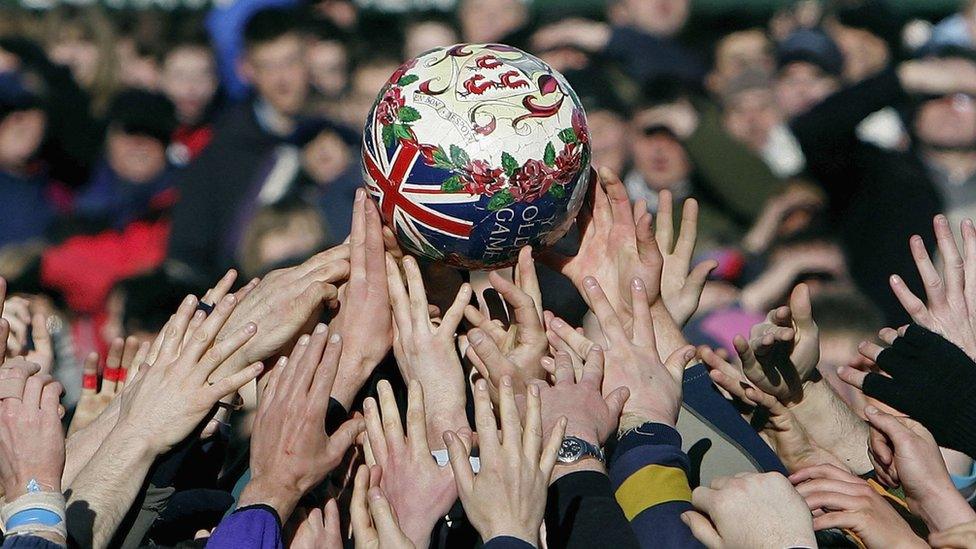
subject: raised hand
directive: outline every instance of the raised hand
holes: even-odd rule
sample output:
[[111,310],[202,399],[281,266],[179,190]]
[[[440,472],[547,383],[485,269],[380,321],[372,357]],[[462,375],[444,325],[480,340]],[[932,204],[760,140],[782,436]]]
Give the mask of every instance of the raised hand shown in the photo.
[[176,314],[176,321],[168,325],[156,364],[149,368],[130,384],[120,400],[119,423],[148,434],[148,443],[155,454],[164,452],[187,436],[210,412],[216,402],[226,395],[233,393],[262,373],[262,365],[258,363],[212,383],[206,381],[226,360],[253,337],[258,328],[251,322],[219,343],[214,344],[215,337],[236,307],[237,301],[233,295],[227,295],[218,303],[211,314],[194,332],[186,345],[181,345],[196,307],[196,299],[191,296],[184,300]]
[[[735,366],[709,352],[703,354],[703,360],[709,367],[712,380],[747,404],[756,405],[745,394],[745,387],[752,387],[757,391],[774,397],[802,427],[812,440],[814,446],[824,449],[837,458],[848,468],[862,474],[872,469],[867,456],[868,428],[843,402],[818,373],[817,366],[820,356],[818,327],[813,317],[808,286],[801,284],[795,287],[790,296],[789,305],[776,308],[769,312],[765,321],[752,328],[750,341],[738,335],[733,341],[739,360],[739,365]],[[786,419],[781,414],[777,420]]]
[[910,510],[925,521],[931,531],[944,530],[976,519],[976,513],[954,487],[944,462],[942,454],[930,432],[917,422],[905,417],[900,417],[886,413],[873,406],[865,408],[865,416],[878,436],[872,437],[872,452],[874,460],[890,479],[897,481],[902,487]]
[[314,508],[309,511],[304,521],[300,523],[290,545],[291,549],[343,549],[339,511],[335,500],[330,498],[322,509]]
[[[64,438],[61,428],[59,409],[59,401],[63,387],[48,374],[38,372],[39,368],[29,368],[22,364],[4,364],[0,369],[0,385],[4,390],[0,404],[0,486],[3,490],[5,501],[10,502],[29,491],[29,487],[43,491],[60,493],[65,457]],[[18,385],[21,393],[14,392]]]
[[924,285],[926,296],[926,303],[915,296],[898,274],[889,279],[892,290],[901,304],[914,322],[944,337],[962,349],[972,358],[976,359],[976,229],[969,219],[961,225],[965,251],[965,259],[960,254],[946,216],[940,214],[935,217],[933,223],[939,251],[943,259],[944,278],[937,271],[930,258],[921,237],[916,235],[910,238],[911,252]]
[[[5,352],[12,356],[24,356],[28,361],[39,365],[42,373],[51,373],[54,359],[53,345],[47,325],[47,317],[38,308],[36,303],[21,297],[11,297],[4,301],[5,287],[5,281],[0,289],[0,314],[3,318],[5,325],[4,332]],[[29,348],[28,342],[33,342],[33,348]]]
[[354,488],[350,505],[350,520],[356,549],[411,549],[415,546],[402,531],[397,519],[397,514],[379,485],[382,474],[382,468],[378,466],[370,468],[362,464],[357,471],[354,482]]
[[[685,200],[682,211],[682,218],[676,240],[674,235],[671,192],[666,190],[660,193],[656,222],[655,238],[663,257],[663,265],[660,290],[664,303],[678,325],[683,326],[697,310],[703,289],[709,273],[719,264],[713,260],[704,261],[691,269],[691,264],[697,239],[698,203],[694,198]],[[635,206],[635,217],[640,221],[637,211]]]
[[387,257],[387,274],[395,327],[394,351],[401,374],[408,383],[413,380],[419,381],[428,397],[426,402],[428,439],[432,448],[444,448],[438,434],[449,429],[459,429],[468,424],[464,410],[466,398],[465,393],[466,382],[456,348],[455,333],[462,317],[464,308],[471,299],[471,288],[466,283],[462,285],[452,305],[444,314],[438,325],[430,318],[423,280],[415,258],[405,255],[403,263],[407,283],[405,287],[398,267],[391,257]]
[[848,367],[838,367],[838,376],[845,382],[863,391],[866,395],[910,416],[930,430],[940,446],[958,450],[970,456],[976,456],[976,440],[967,435],[971,417],[976,414],[973,404],[973,392],[976,387],[976,366],[966,353],[945,338],[916,324],[912,324],[900,332],[890,329],[882,330],[879,335],[891,347],[883,348],[873,343],[863,342],[859,347],[859,352],[878,366],[886,375],[874,372],[864,372]]
[[633,328],[631,333],[626,332],[622,321],[607,298],[600,285],[593,277],[587,277],[583,283],[588,300],[608,344],[605,356],[608,367],[605,372],[602,386],[604,395],[608,397],[616,388],[629,387],[630,396],[623,408],[619,428],[621,432],[650,421],[675,426],[681,405],[682,393],[682,379],[685,366],[695,354],[694,346],[685,346],[675,351],[663,362],[660,357],[655,339],[655,332],[647,297],[647,287],[642,279],[634,278],[629,286],[633,304]]
[[[604,352],[598,347],[593,345],[577,377],[570,354],[558,351],[553,359],[547,359],[547,363],[551,365],[554,382],[553,386],[541,381],[533,383],[529,391],[538,393],[542,407],[542,431],[544,436],[554,431],[561,420],[566,418],[565,434],[582,439],[600,448],[616,430],[623,407],[630,393],[628,387],[620,387],[610,392],[605,399],[601,391],[604,374]],[[572,472],[584,469],[605,472],[605,466],[598,460],[587,459],[571,465],[557,465],[552,481]]]
[[444,432],[444,440],[447,445],[459,495],[467,516],[484,541],[501,536],[513,536],[534,545],[538,545],[539,531],[544,516],[548,487],[555,463],[557,451],[562,441],[566,426],[566,418],[560,419],[544,444],[543,438],[540,397],[538,391],[529,389],[526,400],[525,425],[520,422],[511,378],[504,376],[500,388],[500,431],[492,413],[488,387],[486,380],[477,380],[474,392],[476,421],[480,451],[480,472],[475,476],[469,461],[469,450],[457,432]]
[[492,320],[486,313],[468,304],[464,310],[465,318],[475,327],[466,333],[469,345],[465,355],[483,377],[489,381],[493,396],[497,396],[497,386],[502,375],[512,376],[517,392],[524,393],[526,383],[532,380],[542,379],[546,374],[540,365],[540,359],[546,354],[547,344],[541,308],[541,293],[530,246],[520,250],[514,283],[493,270],[488,276],[491,285],[512,308],[514,319],[507,330]]
[[367,198],[364,189],[358,189],[353,207],[353,219],[349,241],[350,257],[349,280],[339,288],[339,312],[330,325],[330,330],[341,335],[344,341],[343,352],[333,390],[335,398],[348,410],[354,398],[375,368],[391,349],[393,335],[392,318],[388,287],[382,225],[379,213],[373,201]]
[[861,478],[831,465],[821,465],[796,472],[789,477],[810,510],[814,512],[813,525],[817,531],[833,528],[851,529],[869,549],[895,547],[927,547],[923,540],[917,537],[909,526],[882,495]]
[[765,415],[761,433],[790,471],[796,471],[807,467],[828,463],[843,468],[847,468],[839,459],[818,445],[791,411],[775,397],[753,386],[741,381],[734,366],[729,364],[710,349],[702,348],[700,353],[704,362],[711,368],[710,377],[720,387],[743,402],[764,409]]
[[713,480],[710,487],[699,486],[692,492],[692,503],[698,511],[687,511],[680,517],[691,529],[696,538],[710,549],[734,549],[752,547],[817,547],[811,516],[803,500],[787,479],[778,473],[741,473],[731,477],[721,477]]
[[[9,329],[6,340],[6,351],[9,356],[19,356],[26,353],[31,321],[30,302],[23,297],[13,297],[5,298],[0,306],[0,312]],[[6,286],[4,283],[3,292],[0,297],[5,297]]]
[[808,286],[800,284],[791,293],[789,306],[780,307],[769,312],[766,321],[753,327],[750,340],[747,344],[741,337],[735,339],[734,344],[742,364],[742,370],[748,380],[765,392],[774,396],[783,403],[794,404],[803,399],[803,384],[819,379],[816,369],[820,357],[819,330],[813,318]]
[[[6,533],[10,539],[22,539],[18,534],[25,533],[22,527],[19,533],[8,513],[19,504],[21,509],[41,507],[61,515],[57,523],[47,523],[52,529],[33,531],[33,535],[47,540],[43,545],[65,546],[64,498],[61,493],[61,479],[65,462],[65,442],[60,423],[59,400],[63,387],[48,374],[35,372],[18,385],[22,392],[16,394],[5,392],[0,399],[0,488],[3,492]],[[35,368],[26,369],[20,364],[4,364],[0,369],[0,384],[6,391],[17,387],[8,381],[23,379],[23,375]]]
[[239,303],[217,337],[217,341],[222,341],[233,336],[250,323],[256,324],[258,336],[252,338],[216,371],[212,381],[239,371],[258,361],[263,361],[286,349],[299,335],[312,329],[326,306],[334,306],[339,292],[334,284],[349,277],[350,246],[343,244],[317,254],[298,266],[273,271],[258,282],[243,296],[235,295]]
[[431,532],[439,519],[447,514],[457,498],[457,490],[451,468],[439,465],[432,456],[428,441],[423,389],[419,381],[413,380],[409,383],[406,435],[401,424],[399,411],[389,382],[383,380],[378,384],[379,404],[371,397],[364,402],[365,419],[368,438],[367,464],[381,466],[383,473],[379,486],[394,509],[401,529],[414,545],[422,547],[429,545]]
[[629,285],[634,276],[646,282],[648,290],[646,296],[649,302],[657,301],[661,284],[662,257],[651,230],[651,216],[642,208],[636,220],[633,212],[639,208],[632,207],[625,188],[619,178],[609,170],[602,168],[593,188],[592,196],[578,216],[581,238],[577,255],[568,258],[550,250],[540,253],[540,259],[572,280],[580,293],[586,298],[583,282],[586,276],[594,278],[600,283],[614,309],[625,319],[629,319],[631,308]]
[[255,418],[251,443],[251,479],[241,495],[241,506],[262,503],[274,508],[284,522],[289,517],[298,501],[306,492],[318,484],[337,466],[364,426],[362,419],[349,419],[331,436],[326,434],[324,428],[329,399],[342,350],[342,338],[337,334],[330,334],[325,325],[318,324],[311,336],[303,339],[287,360],[281,360],[271,372]]
[[99,356],[93,351],[84,360],[81,395],[68,429],[70,435],[87,426],[106,409],[114,398],[122,391],[129,372],[143,363],[149,353],[149,343],[140,344],[137,338],[130,337],[125,339],[117,338],[111,342],[105,368],[101,377],[101,383],[99,388],[98,364]]

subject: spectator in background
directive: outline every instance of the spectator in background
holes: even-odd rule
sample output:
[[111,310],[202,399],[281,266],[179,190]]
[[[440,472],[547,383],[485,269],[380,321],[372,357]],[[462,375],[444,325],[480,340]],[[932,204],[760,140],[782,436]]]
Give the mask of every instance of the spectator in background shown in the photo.
[[92,115],[90,99],[87,94],[75,81],[69,69],[52,62],[38,43],[27,38],[16,36],[2,36],[0,40],[0,57],[7,59],[10,64],[10,69],[0,69],[0,72],[17,72],[45,95],[44,109],[47,114],[45,137],[40,150],[37,154],[51,178],[70,188],[75,188],[87,182],[91,168],[101,152],[103,129]]
[[721,38],[715,46],[714,61],[712,69],[707,75],[705,84],[708,91],[717,97],[724,96],[727,83],[747,72],[754,72],[772,74],[775,69],[774,46],[763,29],[750,29],[730,33]]
[[[973,99],[976,94],[976,52],[952,46],[928,49],[933,53],[923,58],[939,65],[942,69],[938,74],[932,73],[929,78],[942,77],[941,89],[934,89],[919,96],[915,112],[913,132],[932,178],[943,198],[946,214],[955,227],[963,218],[976,216],[976,106]],[[910,64],[908,71],[917,70],[918,64]]]
[[286,200],[263,208],[256,214],[243,239],[240,263],[244,279],[265,276],[271,270],[296,264],[323,248],[327,239],[326,226],[316,209],[298,200]]
[[322,228],[321,244],[330,246],[340,243],[347,237],[352,218],[350,205],[354,199],[356,189],[362,185],[360,161],[360,139],[356,132],[325,119],[308,122],[296,136],[296,143],[300,148],[300,165],[296,171],[294,177],[281,201],[297,198],[317,211]]
[[175,201],[172,172],[165,155],[177,123],[174,104],[162,94],[141,90],[133,89],[121,92],[111,103],[108,114],[104,158],[94,172],[91,181],[77,193],[73,211],[74,215],[107,227],[118,229],[156,209],[168,209]]
[[58,202],[55,192],[55,188],[35,160],[44,138],[47,120],[38,92],[30,90],[18,72],[0,72],[0,193],[4,197],[0,202],[0,247],[44,238],[46,231],[58,212]]
[[530,31],[530,16],[528,4],[520,0],[460,0],[457,13],[462,41],[469,43],[504,43],[518,47],[527,45]]
[[119,61],[115,43],[116,34],[110,22],[99,9],[94,7],[82,8],[61,7],[53,10],[46,15],[43,34],[46,51],[53,62],[70,68],[76,82],[90,95],[92,110],[96,116],[104,114],[110,101],[119,87]]
[[689,16],[690,0],[620,0],[611,4],[616,21],[610,24],[581,19],[569,19],[540,29],[532,38],[532,47],[537,50],[547,50],[558,46],[573,45],[590,52],[602,54],[620,63],[626,72],[638,82],[664,77],[676,78],[687,84],[701,85],[705,75],[705,65],[697,54],[682,44],[679,36]]
[[339,29],[325,21],[317,21],[313,31],[314,35],[306,51],[311,78],[313,96],[318,108],[339,110],[337,103],[348,89],[350,68],[349,47]]
[[461,41],[457,31],[451,23],[446,19],[434,16],[426,16],[409,21],[404,27],[403,55],[404,59],[414,58],[434,48],[453,45]]
[[945,67],[914,63],[896,68],[892,67],[844,89],[838,87],[842,63],[837,58],[835,48],[825,34],[801,29],[785,41],[780,50],[781,75],[777,90],[781,105],[790,105],[788,112],[796,116],[791,123],[791,129],[801,146],[806,160],[807,174],[826,190],[830,218],[841,238],[852,277],[860,289],[882,310],[887,322],[900,326],[906,319],[904,311],[887,286],[890,273],[901,273],[909,287],[920,291],[921,283],[903,243],[913,234],[928,235],[931,218],[942,209],[942,201],[925,165],[917,143],[905,150],[889,149],[860,138],[858,128],[869,115],[888,106],[905,106],[909,93],[933,91],[941,84],[937,75],[946,76]]
[[241,63],[245,61],[247,50],[245,31],[247,23],[253,15],[263,10],[276,8],[285,9],[295,8],[298,3],[294,0],[239,0],[231,2],[216,4],[207,15],[205,24],[216,56],[221,83],[229,98],[234,101],[247,99],[252,83],[246,75],[241,73]]
[[762,158],[769,168],[777,177],[784,178],[796,175],[802,170],[804,159],[798,144],[788,129],[787,122],[777,102],[773,89],[773,83],[767,72],[759,69],[748,69],[727,81],[723,87],[722,100],[722,121],[724,129],[732,136]]
[[378,55],[368,58],[356,63],[350,77],[351,83],[349,93],[343,101],[339,121],[350,127],[360,129],[376,98],[377,93],[387,81],[401,62],[396,58]]
[[307,59],[303,50],[306,39],[295,13],[285,10],[269,9],[253,14],[245,29],[246,51],[241,69],[255,90],[250,100],[229,109],[217,120],[211,145],[182,173],[179,182],[181,199],[175,210],[169,254],[174,275],[194,283],[203,283],[233,264],[243,235],[253,216],[260,207],[274,202],[286,194],[295,170],[300,164],[300,154],[293,140],[303,121],[310,89]]
[[840,50],[827,34],[818,29],[799,29],[792,33],[777,47],[777,73],[774,87],[778,105],[788,120],[805,112],[829,95],[838,90],[841,84],[840,78],[844,67],[844,58]]
[[76,196],[71,218],[58,224],[59,241],[43,252],[38,271],[41,286],[62,295],[72,310],[93,321],[97,332],[105,321],[105,308],[110,291],[118,281],[154,269],[160,265],[165,257],[172,208],[177,196],[173,178],[174,168],[168,164],[165,152],[176,124],[175,108],[164,95],[143,90],[127,90],[120,93],[110,106],[104,155],[91,180]]
[[183,165],[196,158],[209,143],[213,133],[213,122],[219,107],[220,100],[215,61],[212,51],[204,37],[200,36],[178,40],[168,48],[163,58],[161,76],[161,90],[174,103],[178,125],[172,137],[173,141],[169,153],[170,158],[175,164]]

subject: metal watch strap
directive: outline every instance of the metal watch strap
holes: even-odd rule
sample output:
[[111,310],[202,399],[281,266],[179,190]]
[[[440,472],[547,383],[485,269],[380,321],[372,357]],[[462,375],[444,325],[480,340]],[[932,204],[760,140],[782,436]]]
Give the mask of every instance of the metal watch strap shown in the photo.
[[576,463],[587,458],[592,458],[596,459],[602,463],[606,462],[603,450],[600,447],[580,438],[572,436],[565,436],[561,445],[557,458],[557,463],[569,464]]

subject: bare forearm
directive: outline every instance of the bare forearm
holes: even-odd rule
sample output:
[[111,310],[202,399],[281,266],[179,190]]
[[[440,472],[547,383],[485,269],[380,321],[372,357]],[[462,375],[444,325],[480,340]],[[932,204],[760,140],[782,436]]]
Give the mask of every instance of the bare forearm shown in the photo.
[[68,491],[67,522],[71,536],[83,546],[106,547],[137,496],[144,482],[146,475],[156,456],[145,436],[122,426],[117,426],[106,438],[87,464],[72,482]]
[[681,331],[662,300],[659,300],[651,306],[651,313],[657,349],[658,353],[662,360],[666,360],[670,355],[688,344]]
[[804,387],[804,397],[800,402],[790,408],[804,428],[817,444],[845,463],[856,474],[863,474],[873,470],[868,454],[870,429],[839,397],[830,387],[826,380],[815,382],[807,382]]
[[64,472],[62,478],[62,486],[70,486],[80,472],[91,460],[93,456],[114,427],[117,421],[119,408],[118,401],[114,400],[90,425],[68,436],[65,444],[66,458]]

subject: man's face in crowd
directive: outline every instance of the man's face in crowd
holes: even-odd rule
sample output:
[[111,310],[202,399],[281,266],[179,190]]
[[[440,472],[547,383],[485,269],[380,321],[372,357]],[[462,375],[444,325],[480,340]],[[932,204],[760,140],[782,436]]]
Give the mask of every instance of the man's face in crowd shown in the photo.
[[748,70],[772,71],[774,64],[769,41],[761,30],[748,30],[733,33],[722,39],[716,47],[714,69],[708,78],[708,84],[712,92],[720,94],[728,81]]
[[345,89],[348,83],[348,58],[346,48],[342,43],[334,40],[318,40],[311,44],[307,50],[307,59],[313,85],[319,92],[328,97],[338,97]]
[[175,105],[177,116],[181,123],[191,124],[199,122],[216,92],[218,83],[216,75],[214,61],[210,51],[202,47],[182,47],[171,52],[165,59],[162,74],[162,90]]
[[30,160],[40,146],[44,137],[46,125],[46,116],[42,110],[38,109],[15,111],[0,119],[0,168],[15,170],[23,168]]
[[107,156],[110,167],[123,179],[133,183],[147,183],[162,173],[166,166],[165,147],[163,143],[157,139],[146,135],[138,134],[129,134],[118,128],[110,128],[107,138]]
[[464,42],[473,43],[484,43],[497,42],[518,28],[524,23],[527,16],[527,8],[521,0],[465,0],[459,7],[458,16]]
[[805,112],[817,104],[838,89],[839,83],[837,79],[829,75],[817,66],[811,63],[803,62],[794,62],[789,64],[780,71],[775,84],[776,99],[780,109],[787,118],[792,118]]
[[976,143],[976,106],[972,97],[964,94],[955,94],[924,102],[918,110],[915,120],[916,131],[922,142],[929,146],[940,148],[972,148]]
[[302,155],[302,162],[303,166],[313,180],[320,184],[327,184],[332,182],[346,170],[352,160],[352,154],[349,147],[334,131],[325,130],[303,148]]
[[263,235],[258,244],[258,255],[261,265],[266,268],[290,259],[307,257],[315,253],[324,236],[319,225],[306,215],[295,215],[288,222],[286,226]]
[[730,134],[756,152],[763,150],[768,141],[770,133],[782,120],[772,90],[761,88],[744,89],[735,94],[726,101],[723,120],[725,128]]
[[444,23],[436,21],[424,21],[416,24],[408,28],[404,42],[404,58],[414,58],[429,50],[439,47],[450,46],[460,41],[454,29]]
[[628,146],[626,142],[628,130],[626,122],[620,115],[608,110],[595,110],[587,114],[587,123],[591,133],[592,153],[592,161],[594,165],[608,168],[619,174],[623,173],[627,163]]
[[365,65],[356,68],[352,76],[351,94],[343,101],[343,109],[339,114],[343,121],[352,126],[359,126],[368,114],[380,90],[397,68],[397,64],[390,62]]
[[298,114],[304,106],[309,90],[309,72],[304,53],[304,40],[297,34],[287,34],[273,41],[256,45],[247,52],[244,68],[247,78],[253,84],[260,96],[282,115],[292,116]]
[[629,19],[633,25],[652,35],[660,37],[671,37],[677,34],[683,27],[689,16],[690,0],[624,0],[624,9],[628,11]]
[[691,170],[691,163],[683,146],[674,135],[651,125],[639,115],[634,118],[631,147],[634,166],[650,188],[658,191],[671,188],[689,178]]

